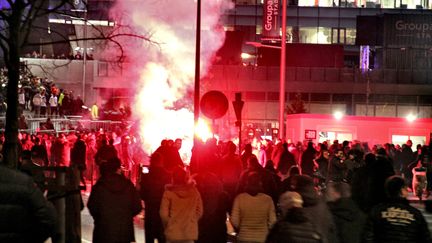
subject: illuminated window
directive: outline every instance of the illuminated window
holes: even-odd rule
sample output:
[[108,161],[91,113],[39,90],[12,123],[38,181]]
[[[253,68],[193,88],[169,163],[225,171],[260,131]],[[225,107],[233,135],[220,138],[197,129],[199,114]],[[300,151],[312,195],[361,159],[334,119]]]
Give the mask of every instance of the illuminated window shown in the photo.
[[407,142],[409,140],[411,140],[413,144],[413,146],[416,146],[418,144],[424,145],[426,142],[426,137],[424,136],[418,136],[400,135],[392,135],[392,143],[396,145],[397,144],[399,144],[401,146]]

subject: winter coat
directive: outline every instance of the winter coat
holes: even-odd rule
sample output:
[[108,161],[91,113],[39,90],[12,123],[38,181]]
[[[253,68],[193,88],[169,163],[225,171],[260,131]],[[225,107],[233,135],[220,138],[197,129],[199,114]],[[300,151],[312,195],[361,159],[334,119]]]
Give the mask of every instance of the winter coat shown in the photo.
[[316,154],[316,150],[312,148],[309,148],[305,150],[301,156],[301,161],[300,165],[301,165],[302,174],[312,176],[314,171],[314,161]]
[[428,226],[421,212],[415,208],[409,205],[409,202],[403,198],[394,199],[376,206],[372,209],[366,224],[363,237],[363,242],[368,243],[427,243],[431,243],[432,241]]
[[342,198],[334,202],[329,202],[328,205],[332,213],[335,224],[337,228],[338,237],[340,242],[360,243],[362,230],[366,221],[366,215],[362,212],[351,198]]
[[203,213],[203,207],[201,197],[196,187],[192,184],[186,184],[184,185],[167,185],[164,192],[160,208],[160,214],[164,228],[164,233],[167,241],[184,240],[198,240],[198,221]]
[[66,139],[62,138],[57,138],[52,145],[51,150],[51,154],[52,158],[51,162],[56,166],[69,166],[70,164],[70,150],[69,143]]
[[321,236],[317,231],[315,225],[305,216],[302,208],[293,208],[288,211],[286,216],[282,219],[277,222],[272,228],[267,236],[266,243],[287,243],[285,242],[294,243],[317,243],[322,242]]
[[342,161],[341,163],[341,159],[336,157],[334,157],[330,160],[329,164],[328,175],[328,180],[334,181],[337,182],[343,181],[343,180],[345,177],[346,170],[346,166],[344,162]]
[[71,150],[71,164],[77,166],[80,171],[84,171],[86,168],[86,145],[84,141],[82,140],[77,140]]
[[259,192],[257,195],[253,196],[248,193],[241,193],[235,198],[231,216],[231,222],[235,229],[237,229],[239,241],[254,242],[264,242],[268,233],[270,228],[272,227],[276,220],[275,209],[272,199],[267,195]]
[[163,227],[161,219],[159,214],[162,197],[164,193],[165,187],[171,180],[171,176],[165,169],[161,167],[151,166],[148,174],[143,174],[140,184],[140,195],[145,204],[145,231],[151,231],[153,230],[158,231],[162,231]]
[[114,146],[110,145],[102,145],[97,151],[95,155],[95,162],[98,166],[99,165],[102,163],[106,162],[111,159],[117,157],[117,151]]
[[227,195],[223,190],[223,186],[219,179],[215,174],[207,172],[204,172],[197,174],[193,177],[197,184],[197,188],[200,193],[203,203],[203,215],[199,221],[199,236],[197,243],[227,243],[227,229],[226,220],[229,204]]
[[54,208],[44,197],[42,193],[34,184],[33,180],[28,176],[17,171],[12,170],[0,165],[0,242],[29,243],[42,243],[49,237],[54,235],[57,221],[57,216]]
[[87,207],[94,220],[93,242],[96,243],[102,242],[104,243],[131,242],[135,241],[134,236],[133,217],[141,211],[142,207],[139,195],[131,181],[127,179],[123,176],[118,174],[108,174],[101,177],[94,186],[89,197]]
[[338,240],[336,227],[334,222],[333,217],[326,203],[321,200],[316,191],[314,187],[313,179],[308,176],[298,175],[294,175],[292,179],[294,183],[292,189],[297,192],[302,196],[303,202],[303,208],[305,215],[310,221],[314,223],[319,234],[321,235],[323,243],[335,243],[339,242]]

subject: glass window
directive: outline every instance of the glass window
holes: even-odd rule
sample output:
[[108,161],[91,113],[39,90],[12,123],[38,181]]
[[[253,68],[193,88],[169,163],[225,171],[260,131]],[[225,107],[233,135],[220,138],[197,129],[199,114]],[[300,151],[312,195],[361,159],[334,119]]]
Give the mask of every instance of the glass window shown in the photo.
[[392,135],[392,143],[396,145],[397,144],[401,145],[405,144],[409,137],[406,135]]
[[356,29],[354,28],[347,28],[346,31],[346,43],[344,44],[351,45],[355,45],[356,31]]
[[300,27],[299,35],[300,43],[308,43],[313,44],[318,43],[318,32],[317,27]]
[[331,34],[331,29],[327,27],[319,27],[318,30],[317,39],[317,43],[320,44],[331,44],[330,38]]
[[424,145],[426,142],[426,137],[424,136],[418,136],[400,135],[392,135],[392,143],[395,144],[403,145],[404,144],[408,141],[406,140],[411,140],[414,146],[418,144]]
[[417,145],[418,144],[425,145],[426,143],[426,137],[424,136],[409,136],[409,138],[412,142],[413,143],[413,147]]
[[344,28],[332,28],[331,31],[331,39],[333,44],[339,44],[337,43],[345,44],[346,42],[346,29]]

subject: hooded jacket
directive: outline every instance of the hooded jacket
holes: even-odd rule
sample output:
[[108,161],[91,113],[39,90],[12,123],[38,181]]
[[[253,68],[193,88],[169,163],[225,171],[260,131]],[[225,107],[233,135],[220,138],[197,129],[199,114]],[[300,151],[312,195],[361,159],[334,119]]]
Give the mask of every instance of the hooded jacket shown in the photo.
[[177,240],[198,240],[198,221],[203,213],[203,206],[200,194],[193,184],[186,184],[184,185],[167,185],[163,195],[160,210],[160,214],[164,229],[165,236],[168,241]]
[[316,230],[315,225],[305,216],[302,208],[293,208],[288,211],[286,216],[277,222],[272,228],[267,236],[266,243],[283,243],[287,242],[292,243],[318,243],[322,242],[320,234]]
[[93,188],[89,198],[87,206],[94,220],[93,242],[96,243],[101,242],[105,243],[116,242],[131,242],[135,241],[134,237],[133,218],[136,215],[141,211],[142,207],[139,195],[131,181],[127,179],[123,176],[118,174],[109,174],[100,178]]
[[351,198],[341,198],[334,202],[329,202],[328,205],[332,213],[337,230],[338,235],[340,242],[360,243],[361,238],[361,234],[365,224],[366,220],[366,216],[359,208]]
[[49,237],[54,235],[57,222],[57,216],[54,208],[44,197],[42,193],[34,184],[31,178],[24,174],[1,165],[0,166],[0,242],[29,243],[35,243],[44,242]]

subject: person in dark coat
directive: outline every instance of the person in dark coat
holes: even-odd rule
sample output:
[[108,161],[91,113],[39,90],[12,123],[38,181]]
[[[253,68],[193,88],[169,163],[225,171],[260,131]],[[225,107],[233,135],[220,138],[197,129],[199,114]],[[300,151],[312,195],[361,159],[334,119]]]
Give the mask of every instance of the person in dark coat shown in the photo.
[[35,139],[35,143],[32,148],[31,150],[32,154],[37,154],[43,159],[43,163],[39,165],[43,166],[47,166],[49,165],[48,154],[46,147],[47,146],[42,145],[39,137],[36,137]]
[[[378,153],[375,157],[375,159],[369,158],[373,155],[367,155],[366,159],[370,160],[367,162],[365,167],[366,173],[360,177],[353,179],[353,188],[363,187],[363,189],[359,191],[364,195],[357,195],[352,199],[359,198],[363,198],[363,205],[358,205],[367,213],[369,213],[370,209],[374,206],[385,201],[386,198],[385,193],[384,185],[387,178],[395,174],[392,164],[385,156],[386,152],[383,148],[378,149]],[[358,185],[354,185],[355,182]],[[362,174],[363,172],[359,173]]]
[[284,213],[283,213],[281,218],[271,229],[266,239],[266,243],[317,243],[322,242],[321,237],[317,231],[313,223],[307,218],[303,209],[302,208],[303,201],[300,194],[296,192],[289,191],[281,195],[279,202],[281,209]]
[[363,238],[363,242],[368,243],[380,243],[384,242],[401,243],[431,243],[432,239],[429,231],[427,222],[419,210],[409,205],[407,198],[408,192],[405,180],[399,176],[390,176],[385,183],[385,190],[387,198],[385,202],[373,207],[367,221],[364,231]]
[[197,243],[227,243],[227,233],[226,216],[229,211],[230,207],[227,193],[223,189],[222,183],[216,175],[210,172],[202,172],[193,176],[198,190],[201,196],[203,205],[203,214],[199,221],[198,227],[199,233]]
[[94,186],[89,197],[87,207],[94,220],[93,243],[100,243],[135,242],[134,234],[133,219],[142,209],[141,203],[139,195],[131,181],[124,177],[121,173],[120,167],[121,163],[118,158],[114,158],[105,163],[101,164],[101,177]]
[[288,145],[287,143],[283,143],[282,146],[282,152],[280,156],[278,161],[273,161],[276,163],[278,172],[279,171],[285,171],[292,167],[292,166],[297,165],[294,155],[290,152],[288,150]]
[[184,168],[184,164],[181,158],[178,150],[175,146],[175,144],[173,140],[164,140],[161,142],[161,146],[157,149],[156,149],[155,153],[159,153],[163,158],[164,165],[163,163],[163,165],[165,169],[169,172],[178,167],[179,166]]
[[313,176],[314,170],[314,160],[316,156],[317,151],[314,149],[313,144],[312,142],[308,142],[307,149],[302,153],[301,158],[301,162],[300,164],[303,176],[304,175]]
[[406,144],[404,144],[403,143],[401,152],[397,154],[396,159],[397,169],[400,169],[400,172],[407,178],[407,182],[410,183],[412,179],[412,173],[410,168],[408,168],[411,163],[416,162],[416,158],[411,148],[411,147]]
[[306,216],[310,221],[314,223],[317,231],[320,235],[323,243],[338,243],[339,241],[337,235],[337,229],[333,219],[333,217],[328,207],[325,202],[321,199],[315,189],[314,184],[313,178],[303,175],[295,175],[292,182],[292,190],[299,193],[302,197],[303,201],[303,208]]
[[328,175],[327,177],[328,181],[332,181],[337,182],[343,181],[345,179],[346,171],[346,164],[344,163],[345,159],[345,156],[343,150],[339,149],[337,149],[330,161],[329,164],[328,171]]
[[80,179],[81,183],[85,186],[86,185],[84,177],[84,173],[86,169],[86,152],[87,146],[86,148],[86,143],[82,140],[80,135],[77,135],[77,139],[73,146],[71,150],[70,157],[71,155],[71,166],[77,168],[80,174]]
[[319,154],[317,158],[314,160],[315,166],[317,166],[314,176],[316,176],[318,177],[320,182],[323,183],[327,180],[330,155],[329,151],[326,149],[322,149]]
[[107,143],[109,142],[106,139],[102,139],[100,148],[97,151],[95,155],[95,163],[99,166],[103,163],[108,161],[109,160],[117,157],[117,151],[113,145]]
[[247,185],[247,180],[251,173],[256,172],[259,176],[261,180],[263,190],[262,192],[270,196],[275,204],[276,205],[278,199],[279,193],[278,185],[273,176],[273,175],[261,166],[256,156],[252,155],[248,161],[248,169],[244,171],[240,177],[237,190],[237,194],[239,194],[246,191]]
[[229,141],[226,146],[226,154],[222,157],[221,162],[219,168],[218,175],[221,182],[222,182],[224,191],[228,194],[229,198],[230,206],[232,204],[236,195],[236,188],[241,174],[243,170],[242,166],[242,162],[240,158],[236,153],[237,147],[233,142]]
[[350,188],[349,184],[342,182],[330,182],[328,184],[326,193],[328,201],[328,205],[333,216],[335,224],[337,228],[338,237],[340,242],[359,243],[361,242],[361,234],[366,221],[366,216],[359,208],[355,202],[351,199],[351,195]]
[[144,202],[145,208],[145,217],[144,226],[145,238],[145,242],[154,242],[154,239],[157,239],[159,243],[165,243],[164,231],[161,219],[159,213],[162,198],[166,185],[170,183],[171,179],[171,175],[163,168],[163,157],[158,153],[153,153],[150,159],[150,165],[148,174],[142,174],[140,185],[140,194],[141,198]]
[[23,173],[6,168],[4,165],[0,165],[0,242],[23,242],[42,243],[55,234],[55,227],[57,223],[57,216],[54,208],[44,197],[41,191],[35,185],[32,179]]

